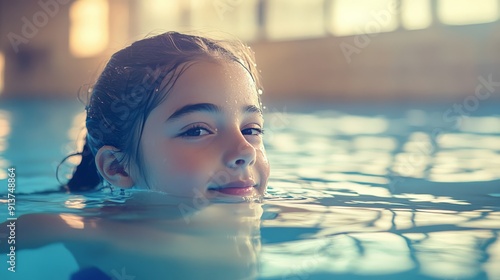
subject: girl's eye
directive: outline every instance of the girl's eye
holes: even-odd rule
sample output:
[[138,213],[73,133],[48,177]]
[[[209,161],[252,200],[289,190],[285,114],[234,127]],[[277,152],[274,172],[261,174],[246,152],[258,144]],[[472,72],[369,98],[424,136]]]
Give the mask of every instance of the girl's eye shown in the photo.
[[211,131],[203,127],[195,126],[197,127],[193,127],[182,133],[178,136],[185,137],[199,137],[205,135],[213,134]]
[[264,130],[259,128],[249,128],[242,130],[242,134],[245,135],[260,135],[264,134]]

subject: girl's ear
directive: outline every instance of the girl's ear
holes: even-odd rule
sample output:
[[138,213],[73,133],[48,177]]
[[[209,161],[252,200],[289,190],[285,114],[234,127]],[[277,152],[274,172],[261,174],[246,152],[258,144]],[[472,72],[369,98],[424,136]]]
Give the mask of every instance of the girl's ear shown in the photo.
[[98,151],[95,157],[95,163],[98,170],[102,177],[108,182],[114,186],[122,188],[129,188],[134,186],[134,182],[126,168],[123,164],[120,159],[123,157],[123,153],[116,148],[112,146],[102,146]]

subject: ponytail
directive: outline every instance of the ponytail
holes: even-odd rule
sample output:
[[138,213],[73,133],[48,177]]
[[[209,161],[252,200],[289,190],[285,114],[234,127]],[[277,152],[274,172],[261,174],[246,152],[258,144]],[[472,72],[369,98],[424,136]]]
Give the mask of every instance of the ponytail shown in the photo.
[[86,138],[85,144],[81,153],[82,158],[80,163],[77,167],[72,177],[67,184],[66,187],[70,192],[80,192],[92,190],[96,188],[100,184],[101,180],[100,176],[97,170],[95,163],[95,158],[89,147],[87,139]]

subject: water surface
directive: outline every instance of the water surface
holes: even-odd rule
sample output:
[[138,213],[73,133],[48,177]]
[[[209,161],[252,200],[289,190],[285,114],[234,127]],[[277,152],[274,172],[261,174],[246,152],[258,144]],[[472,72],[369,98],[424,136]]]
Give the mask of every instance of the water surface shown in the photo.
[[[8,273],[5,253],[0,256],[0,279],[66,279],[78,269],[76,253],[86,246],[109,246],[105,251],[121,255],[121,259],[114,262],[102,255],[107,274],[117,279],[165,279],[178,277],[245,279],[500,279],[500,117],[499,104],[485,103],[464,115],[451,111],[453,103],[410,105],[405,104],[267,105],[265,142],[272,169],[268,194],[262,203],[217,203],[206,206],[203,201],[186,201],[184,205],[195,210],[187,216],[178,214],[180,203],[159,195],[155,203],[147,207],[122,207],[137,193],[103,192],[87,194],[34,194],[57,189],[55,170],[61,158],[75,150],[82,131],[82,106],[66,102],[35,102],[7,101],[0,104],[0,178],[5,182],[8,167],[16,167],[16,216],[31,213],[57,216],[78,232],[78,226],[96,224],[107,231],[97,233],[102,239],[100,245],[82,242],[66,246],[56,242],[49,246],[17,252],[18,267],[16,273]],[[6,184],[2,183],[1,221],[7,220]],[[106,236],[118,229],[129,232],[139,229],[136,235]],[[63,182],[72,161],[61,170]],[[138,263],[149,273],[136,269]]]

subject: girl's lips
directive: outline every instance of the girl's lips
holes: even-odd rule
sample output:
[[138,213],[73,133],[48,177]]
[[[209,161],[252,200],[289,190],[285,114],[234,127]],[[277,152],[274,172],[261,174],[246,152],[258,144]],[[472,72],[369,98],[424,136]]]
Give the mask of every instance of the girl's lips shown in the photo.
[[218,192],[229,195],[242,196],[247,196],[254,195],[256,192],[256,186],[255,182],[254,182],[250,180],[246,181],[237,181],[229,183],[228,184],[213,188],[209,188],[209,190],[217,191]]
[[248,186],[246,187],[240,187],[226,188],[222,188],[214,189],[217,191],[225,194],[239,196],[249,196],[254,194],[255,190],[256,189],[252,186]]

